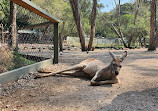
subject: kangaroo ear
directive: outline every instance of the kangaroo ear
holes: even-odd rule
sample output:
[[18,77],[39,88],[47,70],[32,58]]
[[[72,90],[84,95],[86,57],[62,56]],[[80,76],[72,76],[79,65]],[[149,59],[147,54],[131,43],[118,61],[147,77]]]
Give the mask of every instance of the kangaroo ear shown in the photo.
[[125,53],[119,58],[123,61],[127,55],[127,51],[123,52]]
[[113,59],[117,59],[116,58],[115,54],[109,51],[109,53]]

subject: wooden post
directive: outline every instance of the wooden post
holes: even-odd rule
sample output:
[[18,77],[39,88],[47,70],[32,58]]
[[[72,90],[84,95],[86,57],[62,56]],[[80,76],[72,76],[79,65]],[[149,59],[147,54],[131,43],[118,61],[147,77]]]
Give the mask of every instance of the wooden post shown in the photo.
[[3,29],[3,24],[1,24],[2,36],[2,43],[4,43],[4,29],[3,31],[4,27]]
[[54,35],[53,39],[54,45],[54,55],[53,64],[57,64],[58,62],[58,23],[54,23]]

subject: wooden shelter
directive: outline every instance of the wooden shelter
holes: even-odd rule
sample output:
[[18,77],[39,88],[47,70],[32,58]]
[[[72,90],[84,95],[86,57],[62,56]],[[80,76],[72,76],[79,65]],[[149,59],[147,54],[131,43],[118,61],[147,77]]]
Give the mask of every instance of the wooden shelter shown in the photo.
[[47,12],[42,9],[38,6],[33,3],[29,0],[9,0],[16,4],[26,9],[27,9],[32,12],[50,21],[50,25],[52,22],[54,25],[54,41],[53,39],[54,43],[54,57],[53,62],[54,64],[58,63],[58,24],[60,21],[56,18]]

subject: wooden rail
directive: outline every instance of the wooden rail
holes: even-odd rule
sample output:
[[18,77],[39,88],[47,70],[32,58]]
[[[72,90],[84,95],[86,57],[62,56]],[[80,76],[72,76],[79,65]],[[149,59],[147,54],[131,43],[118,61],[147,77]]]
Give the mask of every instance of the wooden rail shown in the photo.
[[60,21],[56,18],[50,14],[39,7],[30,1],[28,0],[9,0],[16,4],[18,4],[18,5],[23,7],[31,11],[32,12],[36,13],[36,14],[41,16],[46,19],[47,19],[52,22],[55,23],[59,23]]
[[29,29],[35,29],[43,27],[47,27],[51,25],[53,23],[51,22],[43,22],[45,23],[36,24],[23,27],[19,28],[18,29],[18,30]]
[[53,60],[51,59],[50,59],[40,62],[30,65],[26,66],[13,70],[6,72],[0,74],[0,84],[4,84],[10,82],[18,80],[19,77],[25,74],[29,73],[34,72],[41,68],[50,66],[51,65]]

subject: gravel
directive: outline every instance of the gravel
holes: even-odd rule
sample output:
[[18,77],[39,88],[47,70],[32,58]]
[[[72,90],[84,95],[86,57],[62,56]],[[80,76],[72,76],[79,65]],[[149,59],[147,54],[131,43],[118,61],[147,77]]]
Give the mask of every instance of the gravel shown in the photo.
[[[84,78],[80,78],[68,76],[63,76],[61,75],[35,79],[35,75],[39,73],[37,72],[30,73],[20,77],[19,80],[2,85],[0,85],[0,110],[3,111],[158,111],[158,57],[158,51],[148,52],[147,49],[133,49],[127,50],[129,55],[125,59],[119,76],[120,82],[117,84],[111,84],[100,86],[90,86],[90,81]],[[47,67],[47,69],[53,72],[59,71],[73,65],[78,63],[85,59],[90,58],[95,58],[101,60],[107,64],[109,64],[111,60],[110,56],[107,49],[102,50],[96,50],[87,54],[86,52],[74,51],[65,51],[59,58],[61,63]],[[122,54],[123,50],[110,50],[117,55]]]

